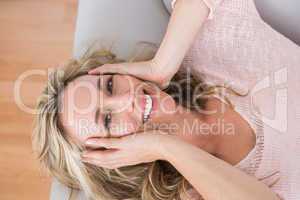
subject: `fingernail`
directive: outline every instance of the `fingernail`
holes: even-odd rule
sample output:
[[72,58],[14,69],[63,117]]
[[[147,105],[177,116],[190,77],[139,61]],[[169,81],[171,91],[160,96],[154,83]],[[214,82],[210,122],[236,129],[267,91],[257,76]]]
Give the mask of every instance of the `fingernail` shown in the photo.
[[85,144],[88,145],[95,145],[97,143],[96,140],[92,139],[87,139],[89,140],[86,140]]
[[85,163],[89,163],[90,162],[86,159],[81,159],[81,161]]
[[86,158],[86,154],[84,153],[80,155],[81,160],[82,159],[85,159]]
[[86,152],[83,152],[80,156],[81,161],[82,160],[84,160],[88,159],[88,156]]

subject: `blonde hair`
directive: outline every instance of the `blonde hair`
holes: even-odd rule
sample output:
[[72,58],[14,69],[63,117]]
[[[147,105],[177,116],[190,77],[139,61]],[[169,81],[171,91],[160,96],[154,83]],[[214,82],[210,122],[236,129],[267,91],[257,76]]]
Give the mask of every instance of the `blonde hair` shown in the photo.
[[[38,100],[37,107],[38,114],[36,120],[32,141],[34,150],[37,154],[38,158],[41,163],[50,174],[57,178],[60,182],[73,189],[80,189],[84,191],[87,197],[91,199],[102,200],[110,199],[111,200],[123,199],[134,200],[179,200],[183,197],[187,197],[187,190],[192,187],[185,178],[168,162],[159,160],[154,162],[119,168],[120,169],[108,169],[91,165],[81,162],[80,157],[83,148],[74,143],[65,135],[59,120],[60,99],[59,97],[61,92],[68,83],[80,76],[86,75],[89,70],[107,63],[117,63],[122,61],[109,51],[104,50],[91,53],[87,52],[80,60],[71,59],[64,67],[55,69],[50,75],[47,85]],[[182,72],[178,72],[170,82],[174,81],[179,84],[183,91],[182,96],[183,101],[176,101],[192,111],[197,107],[204,108],[206,101],[205,95],[215,94],[216,87],[212,87],[203,83],[200,77],[195,77],[192,73],[188,76]],[[164,90],[171,95],[178,92],[176,88],[171,85]],[[194,91],[198,84],[202,84],[199,91],[195,95]],[[197,97],[196,101],[190,102],[195,96]]]
[[71,188],[83,190],[89,199],[105,200],[108,199],[112,200],[117,199],[146,200],[179,200],[181,194],[186,194],[186,190],[191,187],[186,180],[172,165],[165,161],[160,161],[115,169],[107,169],[91,165],[81,162],[80,155],[82,148],[71,141],[64,133],[62,127],[59,122],[59,112],[60,106],[59,95],[66,85],[76,78],[87,73],[92,68],[108,63],[116,63],[121,61],[115,55],[108,51],[103,50],[91,54],[87,54],[79,60],[70,60],[64,67],[55,69],[50,75],[47,85],[38,100],[37,107],[38,114],[32,140],[34,150],[37,154],[39,160],[49,173],[55,177],[62,183]]

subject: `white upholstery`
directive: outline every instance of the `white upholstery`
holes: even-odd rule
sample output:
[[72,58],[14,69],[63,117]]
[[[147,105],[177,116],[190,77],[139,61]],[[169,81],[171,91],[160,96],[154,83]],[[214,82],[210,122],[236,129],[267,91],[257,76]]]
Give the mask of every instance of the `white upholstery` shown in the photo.
[[[112,50],[120,57],[124,59],[129,58],[132,54],[137,44],[142,41],[154,43],[158,45],[161,41],[167,25],[169,16],[167,10],[170,6],[171,0],[91,0],[80,0],[79,5],[77,22],[77,26],[75,34],[74,49],[74,57],[78,58],[94,43],[102,44],[104,48],[114,44]],[[276,29],[300,45],[300,0],[255,0],[259,11],[263,19],[273,26]],[[63,200],[68,199],[70,192],[68,188],[60,184],[54,179],[51,191],[50,200]],[[82,200],[86,199],[81,191],[78,199]],[[167,3],[164,6],[163,2]]]
[[160,0],[102,0],[80,0],[78,14],[74,45],[74,55],[77,59],[81,55],[91,46],[95,43],[99,44],[105,47],[110,47],[113,43],[113,49],[119,58],[125,59],[130,57],[134,51],[136,45],[140,42],[150,42],[159,45],[164,34],[168,21],[169,15],[162,1]]
[[262,18],[276,30],[292,40],[296,43],[300,45],[300,1],[298,0],[255,0],[256,5],[259,12]]
[[70,195],[71,190],[67,187],[58,182],[55,178],[52,183],[50,194],[50,199],[53,200],[65,200],[65,199],[67,200]]

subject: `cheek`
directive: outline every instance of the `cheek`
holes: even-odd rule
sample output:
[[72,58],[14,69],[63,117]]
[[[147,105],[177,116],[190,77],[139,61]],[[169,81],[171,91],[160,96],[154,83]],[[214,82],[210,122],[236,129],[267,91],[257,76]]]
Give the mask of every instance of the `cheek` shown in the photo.
[[129,114],[120,113],[115,115],[111,125],[111,135],[115,137],[119,137],[127,135],[134,133],[138,131],[141,125],[134,117],[129,115]]
[[130,76],[124,75],[115,75],[114,88],[116,93],[121,93],[126,92],[130,90],[132,90],[132,92],[138,88],[135,88],[139,85],[140,81]]
[[163,92],[160,93],[160,98],[158,98],[157,105],[155,106],[157,111],[158,111],[159,115],[170,114],[174,114],[175,110],[176,112],[177,105],[176,107],[176,103],[173,98],[173,97]]
[[105,129],[101,126],[99,126],[96,124],[91,120],[85,118],[78,121],[77,122],[72,128],[72,133],[73,137],[74,137],[81,142],[85,141],[87,138],[95,136],[96,137],[105,137],[107,134]]

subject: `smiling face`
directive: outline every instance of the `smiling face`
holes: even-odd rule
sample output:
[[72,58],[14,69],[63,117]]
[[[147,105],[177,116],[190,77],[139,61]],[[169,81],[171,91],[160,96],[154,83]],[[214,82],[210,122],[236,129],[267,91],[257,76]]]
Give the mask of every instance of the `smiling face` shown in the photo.
[[61,95],[61,107],[59,117],[64,129],[67,134],[81,143],[87,138],[92,136],[109,137],[118,137],[149,129],[148,127],[152,127],[156,124],[160,123],[165,119],[170,119],[173,115],[176,109],[176,104],[173,98],[153,85],[139,80],[133,77],[124,75],[104,75],[98,76],[84,75],[69,83],[63,91]]

